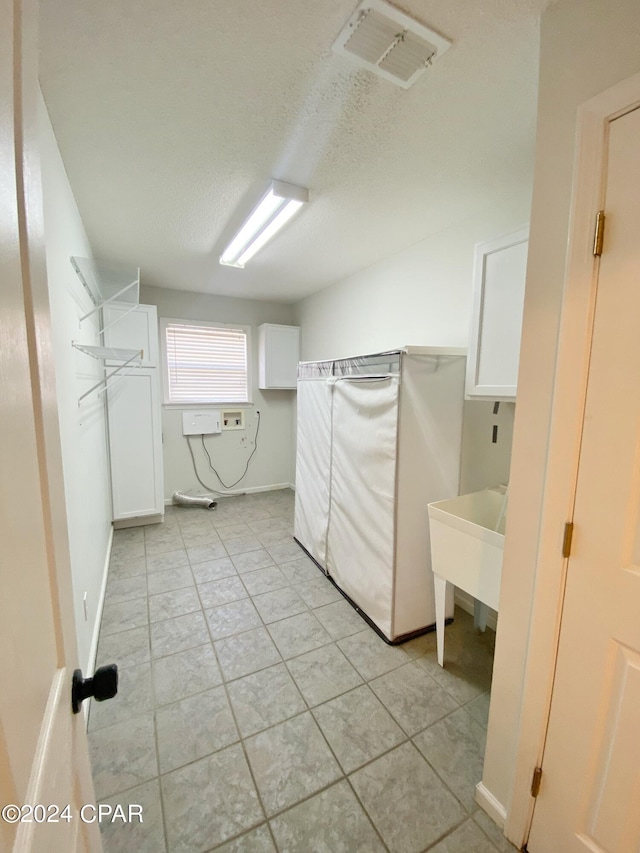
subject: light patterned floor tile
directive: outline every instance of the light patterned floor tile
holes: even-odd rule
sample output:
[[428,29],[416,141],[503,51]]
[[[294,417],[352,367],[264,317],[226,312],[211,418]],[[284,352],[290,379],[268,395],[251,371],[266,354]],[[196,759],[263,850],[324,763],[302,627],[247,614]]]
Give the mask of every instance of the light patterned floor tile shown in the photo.
[[312,612],[306,612],[271,624],[267,627],[283,658],[290,658],[307,652],[331,642],[331,637],[325,630]]
[[412,744],[405,743],[352,774],[350,779],[361,802],[392,853],[419,853],[461,822],[465,815],[463,809]]
[[414,663],[408,663],[370,682],[371,688],[406,733],[410,736],[416,734],[457,708],[457,703],[421,668]]
[[475,785],[482,780],[486,733],[482,726],[469,715],[464,708],[460,708],[416,736],[413,741],[434,769],[470,812],[475,809]]
[[339,778],[341,772],[312,716],[307,712],[282,723],[246,740],[245,744],[254,777],[267,813],[272,815],[304,798]]
[[228,701],[223,687],[217,687],[159,708],[156,713],[156,729],[160,772],[165,773],[205,756],[237,741],[239,738]]
[[407,737],[368,686],[364,685],[313,709],[313,714],[345,772],[349,773],[401,743]]
[[288,667],[297,685],[309,706],[314,706],[333,698],[357,686],[362,683],[362,678],[353,667],[335,644],[330,644],[289,660]]
[[268,634],[264,628],[257,628],[252,630],[223,639],[215,641],[214,646],[225,681],[241,677],[280,662],[281,660],[279,653]]
[[130,806],[140,806],[142,810],[142,823],[135,817],[128,823],[106,820],[100,823],[101,835],[104,853],[165,853],[166,849],[159,782],[157,778],[101,801],[115,809],[119,804],[127,814]]
[[241,746],[236,744],[161,777],[165,816],[170,853],[190,853],[207,850],[263,822],[264,816]]
[[303,851],[326,851],[332,853],[384,853],[385,848],[349,785],[342,781],[271,820],[271,824],[280,853],[299,853]]
[[227,689],[242,736],[247,737],[275,724],[279,723],[307,709],[306,704],[289,673],[283,663],[252,674],[229,683]]
[[167,704],[218,685],[223,682],[211,642],[207,643],[154,661],[152,667],[156,706]]

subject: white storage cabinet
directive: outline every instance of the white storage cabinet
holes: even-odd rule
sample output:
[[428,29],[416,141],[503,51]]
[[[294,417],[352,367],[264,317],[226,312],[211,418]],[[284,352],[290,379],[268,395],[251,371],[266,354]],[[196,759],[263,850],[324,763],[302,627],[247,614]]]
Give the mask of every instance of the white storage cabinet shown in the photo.
[[111,471],[113,513],[114,525],[121,527],[163,520],[164,511],[161,406],[161,384],[158,345],[157,310],[155,306],[139,305],[132,310],[129,304],[112,303],[103,307],[105,347],[143,349],[142,365],[131,370],[107,388],[108,433]]
[[[436,624],[427,509],[428,503],[458,494],[464,387],[465,349],[407,347],[402,350],[351,359],[299,364],[295,523],[294,537],[386,639],[397,643]],[[452,616],[452,596],[447,613]]]
[[299,360],[300,340],[300,328],[295,326],[272,324],[263,324],[258,327],[259,337],[259,388],[263,390],[274,389],[295,390],[297,386],[297,365]]
[[492,399],[498,401],[515,401],[516,397],[528,246],[528,226],[517,231],[477,245],[475,249],[473,299],[466,381],[466,396],[470,399]]

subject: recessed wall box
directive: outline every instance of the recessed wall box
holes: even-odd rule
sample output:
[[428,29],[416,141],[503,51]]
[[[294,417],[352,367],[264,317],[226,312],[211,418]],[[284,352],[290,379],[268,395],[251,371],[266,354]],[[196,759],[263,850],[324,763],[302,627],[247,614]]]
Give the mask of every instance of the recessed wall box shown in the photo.
[[183,435],[192,435],[215,434],[221,432],[221,416],[219,410],[207,410],[205,411],[185,411],[182,413]]
[[222,430],[238,430],[245,429],[245,423],[244,410],[240,409],[241,410],[233,410],[223,411],[221,416],[222,418]]

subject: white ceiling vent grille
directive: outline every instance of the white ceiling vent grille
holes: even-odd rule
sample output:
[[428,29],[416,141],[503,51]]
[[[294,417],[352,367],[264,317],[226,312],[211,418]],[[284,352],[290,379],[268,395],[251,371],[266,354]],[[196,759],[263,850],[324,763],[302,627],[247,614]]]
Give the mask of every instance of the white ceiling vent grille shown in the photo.
[[333,51],[348,57],[359,65],[404,88],[409,88],[415,81],[451,44],[448,40],[420,24],[383,0],[362,0],[334,43]]

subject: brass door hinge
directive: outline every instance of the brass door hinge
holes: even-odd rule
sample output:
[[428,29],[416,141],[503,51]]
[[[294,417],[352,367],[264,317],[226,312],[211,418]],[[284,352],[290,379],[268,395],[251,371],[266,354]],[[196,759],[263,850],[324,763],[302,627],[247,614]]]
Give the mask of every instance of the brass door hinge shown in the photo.
[[562,556],[567,559],[571,554],[571,549],[574,526],[573,522],[567,522],[564,527],[564,531],[562,549]]
[[540,788],[542,775],[542,768],[537,766],[534,770],[532,779],[531,788],[531,796],[535,798],[538,796]]
[[603,251],[603,244],[605,224],[605,212],[601,210],[596,215],[595,229],[594,233],[593,252],[593,256],[601,256]]

